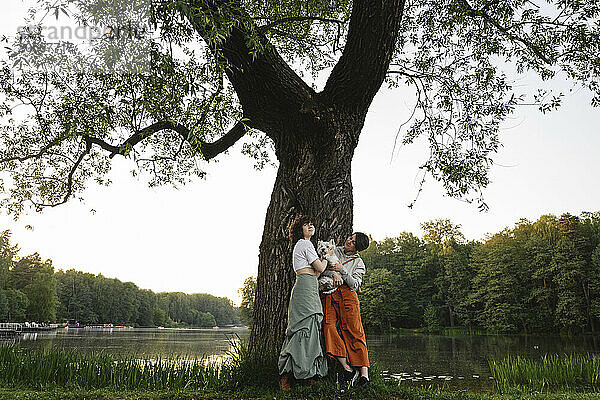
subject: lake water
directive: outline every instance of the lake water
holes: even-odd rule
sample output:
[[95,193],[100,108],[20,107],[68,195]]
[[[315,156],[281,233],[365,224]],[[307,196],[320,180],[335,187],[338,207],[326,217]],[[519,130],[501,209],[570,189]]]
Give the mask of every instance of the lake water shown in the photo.
[[457,380],[482,382],[490,379],[489,359],[499,360],[511,356],[518,356],[534,359],[550,354],[577,354],[600,353],[600,345],[598,337],[567,337],[545,336],[505,335],[444,336],[434,335],[412,335],[378,336],[367,336],[371,357],[379,364],[381,369],[385,372],[384,376],[410,381],[424,381]]
[[[512,354],[530,358],[537,358],[547,354],[600,353],[599,340],[593,337],[526,336],[522,335],[503,336],[493,335],[464,336],[408,335],[384,336],[380,335],[367,335],[368,346],[371,360],[377,363],[384,376],[389,379],[400,379],[408,381],[476,381],[481,382],[490,380],[488,358],[501,359]],[[28,333],[8,341],[26,349],[44,349],[56,347],[87,352],[102,351],[118,355],[126,353],[145,358],[199,357],[203,356],[226,357],[233,349],[231,339],[248,337],[248,329],[221,330],[203,329],[128,329],[110,328],[106,329],[62,329],[49,333]]]

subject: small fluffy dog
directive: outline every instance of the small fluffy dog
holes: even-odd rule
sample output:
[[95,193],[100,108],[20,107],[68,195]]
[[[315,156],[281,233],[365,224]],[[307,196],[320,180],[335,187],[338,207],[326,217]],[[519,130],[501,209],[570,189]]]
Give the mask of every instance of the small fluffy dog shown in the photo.
[[318,241],[317,248],[317,253],[326,259],[329,265],[333,265],[341,261],[339,259],[336,255],[334,251],[335,247],[335,243],[332,238],[329,242],[323,241]]
[[[332,238],[329,242],[323,241],[318,241],[317,248],[317,253],[322,257],[324,257],[327,261],[328,265],[332,265],[337,264],[341,260],[336,256],[334,251],[335,247],[335,243]],[[327,276],[320,276],[318,280],[319,284],[319,291],[327,293],[332,292],[335,288],[332,277]]]

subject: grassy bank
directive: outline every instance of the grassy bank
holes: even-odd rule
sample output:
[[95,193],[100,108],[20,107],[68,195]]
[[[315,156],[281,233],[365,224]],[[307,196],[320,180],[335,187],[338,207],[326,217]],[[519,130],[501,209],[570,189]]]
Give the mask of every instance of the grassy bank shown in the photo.
[[504,391],[514,387],[527,388],[535,390],[545,390],[579,388],[586,388],[596,390],[600,389],[600,355],[591,354],[587,355],[559,355],[545,356],[537,360],[526,359],[519,357],[510,357],[500,361],[490,361],[490,367],[491,373],[499,390]]
[[314,388],[301,388],[285,393],[275,390],[248,389],[236,391],[195,391],[191,390],[169,391],[123,391],[74,389],[70,390],[60,389],[34,390],[28,389],[0,388],[0,399],[5,400],[132,400],[136,399],[145,400],[240,399],[258,399],[271,400],[322,399],[357,400],[364,399],[433,400],[600,400],[600,394],[596,393],[555,392],[549,393],[514,390],[507,393],[498,394],[476,393],[463,391],[441,390],[434,390],[416,387],[404,388],[395,385],[387,389],[372,388],[366,391],[352,390],[344,393]]
[[[280,392],[277,387],[276,359],[263,358],[251,359],[238,341],[236,352],[227,360],[218,363],[207,358],[193,359],[137,359],[131,356],[116,356],[105,354],[82,354],[78,352],[55,349],[40,351],[29,351],[10,346],[0,346],[0,399],[14,400],[95,399],[255,399],[371,399],[442,400],[451,399],[462,400],[481,399],[496,400],[523,399],[600,400],[598,375],[600,370],[600,358],[594,356],[548,357],[537,362],[515,358],[489,364],[496,381],[496,393],[489,393],[494,388],[465,388],[442,383],[417,386],[402,382],[383,380],[376,365],[371,370],[372,383],[368,389],[346,388],[338,382],[339,371],[334,368],[327,377],[314,386],[298,385],[289,393]],[[265,370],[264,365],[274,366]]]
[[[276,388],[278,383],[277,362],[275,356],[249,357],[240,340],[230,342],[235,346],[235,351],[227,359],[219,361],[209,357],[203,358],[188,358],[184,357],[168,359],[137,358],[131,355],[113,355],[105,353],[93,353],[85,354],[77,351],[52,348],[38,351],[24,350],[14,346],[0,345],[0,387],[7,388],[49,389],[56,388],[92,390],[97,389],[119,391],[177,391],[184,390],[207,391],[229,391],[247,387],[257,386]],[[265,365],[274,366],[265,370]]]
[[218,386],[221,380],[228,380],[229,368],[225,365],[214,364],[204,359],[186,360],[182,359],[166,360],[142,360],[127,356],[116,357],[105,354],[80,354],[74,351],[50,350],[27,352],[14,347],[2,346],[0,350],[0,385],[4,387],[20,387],[37,388],[58,387],[91,389],[108,388],[119,390],[129,389],[176,390],[187,388],[198,389]]

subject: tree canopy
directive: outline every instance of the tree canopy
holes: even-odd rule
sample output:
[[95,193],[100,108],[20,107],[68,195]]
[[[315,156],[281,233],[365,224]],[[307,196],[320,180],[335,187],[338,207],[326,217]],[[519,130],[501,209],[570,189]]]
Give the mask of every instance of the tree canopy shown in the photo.
[[[527,0],[403,0],[379,2],[335,0],[323,1],[160,0],[152,1],[38,0],[25,25],[14,37],[3,38],[7,49],[0,62],[0,167],[12,177],[5,184],[4,207],[17,216],[27,205],[39,209],[60,204],[81,193],[89,180],[108,185],[106,177],[113,156],[132,156],[137,166],[134,172],[148,171],[150,185],[178,184],[205,173],[204,164],[244,137],[243,151],[256,159],[256,167],[264,166],[284,133],[278,128],[287,106],[300,107],[304,113],[315,112],[312,103],[323,97],[338,99],[334,104],[357,111],[368,107],[382,77],[391,87],[411,87],[416,95],[416,107],[402,134],[403,144],[425,136],[430,144],[430,157],[420,166],[443,184],[449,195],[470,199],[489,183],[488,174],[493,155],[499,149],[498,127],[518,104],[535,103],[544,112],[559,106],[562,94],[513,87],[506,66],[512,64],[518,73],[535,72],[545,81],[558,76],[590,90],[593,106],[599,103],[600,44],[598,22],[600,7],[595,1]],[[67,37],[51,36],[54,18],[57,26],[88,26],[96,34],[84,47]],[[389,52],[389,66],[374,61],[381,52]],[[393,33],[394,42],[386,48],[384,36]]]

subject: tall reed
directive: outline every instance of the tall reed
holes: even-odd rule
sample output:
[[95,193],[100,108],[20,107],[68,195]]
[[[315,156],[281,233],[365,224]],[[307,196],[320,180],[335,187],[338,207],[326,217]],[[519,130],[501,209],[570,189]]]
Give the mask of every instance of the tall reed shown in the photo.
[[179,358],[173,359],[137,359],[132,356],[114,356],[103,353],[83,354],[73,351],[54,349],[38,351],[27,351],[11,346],[0,346],[0,385],[6,387],[21,387],[42,388],[54,386],[92,389],[96,388],[165,390],[219,388],[228,383],[221,379],[222,375],[230,375],[231,366],[226,361],[222,362],[210,361],[206,358],[194,359]]
[[249,349],[249,344],[248,340],[243,340],[236,334],[228,339],[232,350],[229,354],[229,363],[227,363],[227,368],[223,370],[223,378],[226,379],[233,388],[246,387],[254,387],[258,386],[265,387],[277,387],[279,379],[278,368],[278,354],[256,348],[252,353]]
[[511,357],[498,361],[489,361],[490,370],[498,389],[502,391],[512,387],[530,388],[535,390],[564,389],[583,387],[596,390],[600,389],[600,355],[594,354],[586,355],[548,355],[536,360],[519,357]]

